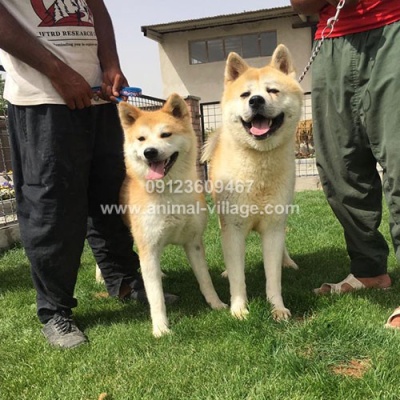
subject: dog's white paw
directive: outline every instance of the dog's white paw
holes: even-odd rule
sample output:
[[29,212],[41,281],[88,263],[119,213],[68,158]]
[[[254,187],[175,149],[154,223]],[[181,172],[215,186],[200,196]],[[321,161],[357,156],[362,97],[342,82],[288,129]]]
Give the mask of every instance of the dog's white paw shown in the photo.
[[245,304],[232,304],[230,309],[231,313],[236,319],[243,320],[247,319],[247,317],[249,313],[249,311]]
[[228,271],[226,270],[221,273],[221,277],[226,278],[228,278]]
[[228,305],[224,303],[220,300],[219,299],[210,303],[211,308],[217,310],[224,309],[228,308]]
[[171,333],[170,328],[169,330],[168,326],[164,323],[155,325],[154,323],[153,328],[153,336],[157,338],[159,338],[163,336]]
[[102,275],[101,271],[97,264],[96,263],[96,267],[95,278],[97,283],[99,283],[104,284],[104,279]]
[[290,258],[283,260],[283,262],[282,266],[285,268],[291,268],[295,270],[298,270],[299,268],[297,264]]
[[291,316],[290,310],[286,308],[274,308],[272,311],[272,315],[275,321],[284,321],[288,320]]

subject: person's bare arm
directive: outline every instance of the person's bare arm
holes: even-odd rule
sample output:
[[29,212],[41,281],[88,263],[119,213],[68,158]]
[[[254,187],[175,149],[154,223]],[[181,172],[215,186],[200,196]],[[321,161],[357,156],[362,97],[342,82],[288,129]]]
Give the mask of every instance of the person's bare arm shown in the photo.
[[325,0],[290,0],[292,6],[294,10],[295,11],[300,14],[309,15],[318,14],[321,9],[329,3]]
[[[363,0],[345,0],[344,7],[344,8],[348,7],[352,7],[356,5],[359,2]],[[336,7],[339,4],[340,0],[327,0],[327,2]]]
[[112,100],[119,96],[119,91],[122,86],[128,86],[128,83],[124,75],[121,70],[119,59],[116,46],[115,36],[111,19],[103,0],[87,0],[87,3],[91,10],[94,18],[96,35],[98,40],[98,53],[103,73],[103,80],[102,89],[104,97],[109,98]]
[[43,46],[38,39],[33,36],[28,32],[24,28],[7,10],[4,6],[0,4],[0,48],[47,76],[50,80],[53,86],[65,101],[70,109],[89,107],[91,103],[92,91],[89,85],[83,77],[63,62]]
[[[290,0],[293,8],[297,13],[307,15],[318,14],[321,9],[327,5],[330,4],[336,7],[340,0]],[[344,7],[351,7],[357,4],[360,0],[345,0],[345,4]]]

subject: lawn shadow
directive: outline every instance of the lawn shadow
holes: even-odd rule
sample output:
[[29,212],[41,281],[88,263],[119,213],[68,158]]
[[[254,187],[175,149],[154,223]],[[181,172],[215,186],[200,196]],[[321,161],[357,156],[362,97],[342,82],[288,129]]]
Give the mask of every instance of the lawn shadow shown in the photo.
[[[313,290],[319,287],[325,282],[337,283],[342,280],[350,273],[349,258],[345,249],[330,247],[326,247],[310,253],[292,254],[293,259],[298,265],[299,269],[284,268],[282,275],[282,293],[285,305],[290,309],[294,318],[301,318],[305,315],[310,315],[329,304],[325,301],[321,301],[321,296],[316,295]],[[391,290],[383,290],[375,289],[358,291],[347,295],[349,296],[362,297],[385,308],[393,308],[400,305],[400,270],[390,271],[393,284]],[[266,301],[265,285],[266,281],[261,252],[259,258],[248,262],[246,266],[246,284],[248,297],[250,304],[253,300],[260,299]],[[330,305],[341,297],[336,295],[328,295]]]
[[[164,291],[178,295],[179,299],[177,303],[167,307],[167,313],[168,311],[168,307],[188,316],[195,316],[211,310],[200,290],[199,285],[193,271],[188,264],[178,269],[163,269],[167,276],[163,281],[163,285]],[[221,276],[221,271],[213,269],[210,269],[210,275],[215,289],[220,299],[225,303],[229,303],[229,281]]]
[[[24,262],[20,262],[16,265],[8,266],[0,268],[0,293],[6,292],[16,292],[25,291],[33,288],[30,272],[30,267],[28,261]],[[5,254],[0,254],[0,263],[2,263],[2,259]]]
[[[167,276],[163,280],[163,291],[175,294],[179,296],[178,302],[166,306],[168,319],[178,320],[182,317],[194,317],[213,311],[206,302],[200,290],[195,275],[189,266],[183,266],[178,268],[170,269],[167,268],[163,269]],[[117,299],[106,298],[100,300],[91,309],[87,299],[85,300],[87,304],[83,309],[79,310],[79,321],[85,329],[99,325],[105,326],[120,323],[151,321],[149,306],[132,300],[128,300],[122,302]],[[226,303],[229,301],[229,288],[228,281],[220,276],[220,273],[216,271],[209,271],[216,290],[222,301]],[[97,299],[94,299],[89,302],[95,302]]]
[[[284,275],[284,280],[286,275],[293,277],[298,283],[293,290],[293,294],[301,295],[300,302],[295,301],[294,306],[298,305],[303,306],[305,312],[310,312],[314,309],[318,309],[324,306],[327,302],[320,301],[321,296],[316,295],[312,289],[320,287],[324,282],[337,283],[344,279],[350,272],[350,261],[347,253],[344,248],[323,248],[315,252],[294,257],[300,268],[297,276],[295,271],[287,271]],[[355,291],[345,295],[364,298],[373,303],[385,308],[397,306],[400,304],[400,273],[399,269],[389,271],[392,281],[392,286],[391,290],[370,289]],[[331,303],[339,299],[341,295],[328,295]],[[309,292],[303,297],[302,288]],[[283,282],[286,288],[288,283]]]
[[80,308],[76,313],[76,318],[79,322],[80,326],[85,329],[92,328],[98,326],[110,326],[117,323],[131,323],[137,321],[142,322],[150,318],[149,310],[144,306],[125,304],[127,305],[122,306],[117,309],[111,309],[105,305],[102,307],[97,306],[96,309],[89,309],[83,312]]

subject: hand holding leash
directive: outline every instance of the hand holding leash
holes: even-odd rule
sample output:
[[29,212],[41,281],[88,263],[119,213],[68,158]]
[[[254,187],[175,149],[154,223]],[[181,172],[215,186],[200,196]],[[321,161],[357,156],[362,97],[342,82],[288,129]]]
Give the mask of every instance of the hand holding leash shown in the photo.
[[[117,102],[119,102],[124,101],[124,97],[128,98],[138,96],[142,94],[142,92],[141,88],[135,87],[122,87],[119,92],[120,96],[116,98]],[[101,93],[101,86],[95,86],[97,87],[92,87],[92,90],[94,94],[94,100],[97,101],[97,100],[102,97],[98,95]]]

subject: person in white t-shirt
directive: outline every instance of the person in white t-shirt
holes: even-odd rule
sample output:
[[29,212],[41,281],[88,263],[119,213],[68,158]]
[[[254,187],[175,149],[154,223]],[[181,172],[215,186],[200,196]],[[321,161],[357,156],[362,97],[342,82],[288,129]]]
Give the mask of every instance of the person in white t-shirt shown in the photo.
[[[72,308],[77,306],[74,292],[85,236],[87,238],[106,283],[110,296],[147,301],[139,271],[139,258],[133,251],[133,241],[119,214],[103,214],[101,206],[118,203],[120,187],[125,175],[123,155],[123,133],[121,129],[115,101],[121,87],[129,85],[119,64],[111,18],[102,0],[55,1],[47,3],[41,0],[0,0],[0,57],[7,73],[4,96],[8,103],[8,120],[12,153],[13,173],[21,238],[31,265],[32,276],[37,295],[37,316],[44,325],[42,332],[52,345],[70,348],[86,342],[87,338],[72,319]],[[94,86],[101,86],[101,99],[94,100]]]

